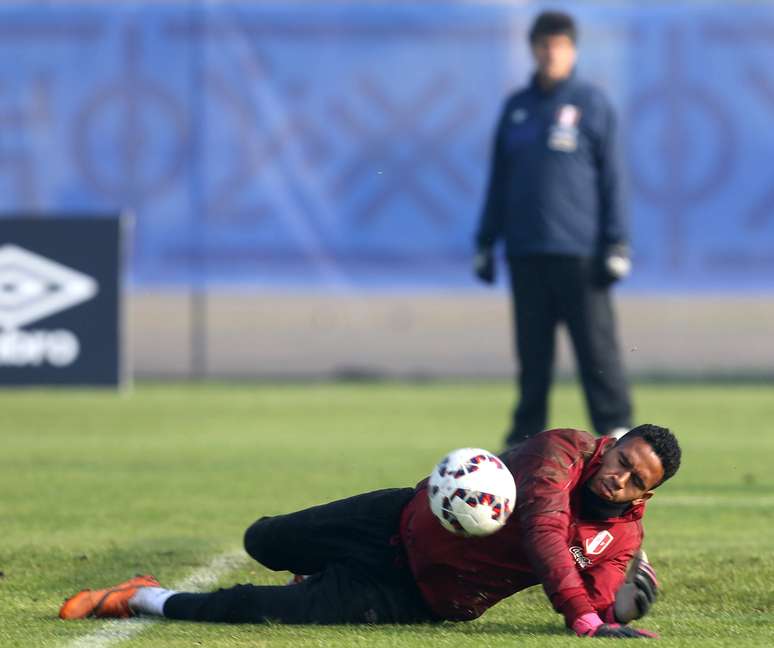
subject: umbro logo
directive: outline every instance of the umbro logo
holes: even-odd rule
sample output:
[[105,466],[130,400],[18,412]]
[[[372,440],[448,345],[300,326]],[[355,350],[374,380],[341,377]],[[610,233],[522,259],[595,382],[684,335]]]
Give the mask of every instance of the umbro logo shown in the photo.
[[524,122],[529,117],[527,110],[523,108],[515,108],[511,114],[511,121],[516,124],[520,124]]
[[59,312],[66,310],[93,298],[98,293],[98,284],[93,278],[57,262],[15,245],[7,244],[0,247],[0,330],[11,331]]

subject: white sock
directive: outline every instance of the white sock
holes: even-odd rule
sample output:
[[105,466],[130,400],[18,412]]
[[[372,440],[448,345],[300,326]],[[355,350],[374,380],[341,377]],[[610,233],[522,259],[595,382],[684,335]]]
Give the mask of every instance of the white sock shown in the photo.
[[166,600],[178,592],[158,587],[140,587],[129,601],[129,606],[135,613],[163,616],[163,607]]

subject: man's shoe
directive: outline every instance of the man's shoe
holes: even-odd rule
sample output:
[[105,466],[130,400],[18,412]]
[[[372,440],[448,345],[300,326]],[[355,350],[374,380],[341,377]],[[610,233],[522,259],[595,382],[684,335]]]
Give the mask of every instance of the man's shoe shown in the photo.
[[94,590],[86,589],[65,600],[59,612],[59,617],[63,619],[81,619],[89,617],[104,618],[127,618],[135,615],[129,606],[129,601],[140,587],[160,587],[159,583],[153,575],[139,575],[112,587]]
[[625,427],[617,427],[608,431],[605,436],[607,436],[619,440],[626,434],[629,432],[629,428]]

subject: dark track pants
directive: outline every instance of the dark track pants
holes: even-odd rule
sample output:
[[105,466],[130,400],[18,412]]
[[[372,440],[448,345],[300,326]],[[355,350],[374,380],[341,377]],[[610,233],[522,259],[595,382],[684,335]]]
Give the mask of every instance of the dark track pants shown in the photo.
[[514,411],[512,428],[506,440],[506,445],[512,445],[545,429],[547,421],[548,395],[552,380],[557,324],[566,324],[574,350],[581,381],[593,427],[598,434],[604,434],[617,427],[630,427],[632,411],[628,385],[621,361],[610,290],[594,284],[592,260],[579,257],[552,255],[537,255],[509,259],[514,312],[515,344],[519,370],[520,397]]
[[247,553],[270,569],[312,576],[299,584],[276,586],[242,585],[205,594],[181,593],[169,597],[164,607],[164,617],[194,621],[248,623],[271,621],[293,624],[412,623],[434,620],[422,598],[404,558],[398,535],[400,512],[414,493],[413,488],[376,491],[286,515],[261,518],[246,530],[244,541]]

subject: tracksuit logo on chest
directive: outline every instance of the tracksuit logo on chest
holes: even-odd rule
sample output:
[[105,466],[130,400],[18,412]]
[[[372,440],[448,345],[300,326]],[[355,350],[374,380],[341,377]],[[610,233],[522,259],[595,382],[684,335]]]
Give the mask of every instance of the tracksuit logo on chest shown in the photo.
[[563,104],[557,111],[554,124],[550,127],[548,141],[548,147],[554,150],[564,152],[573,152],[577,149],[578,143],[578,125],[580,121],[581,113],[580,109],[576,106],[571,104]]

